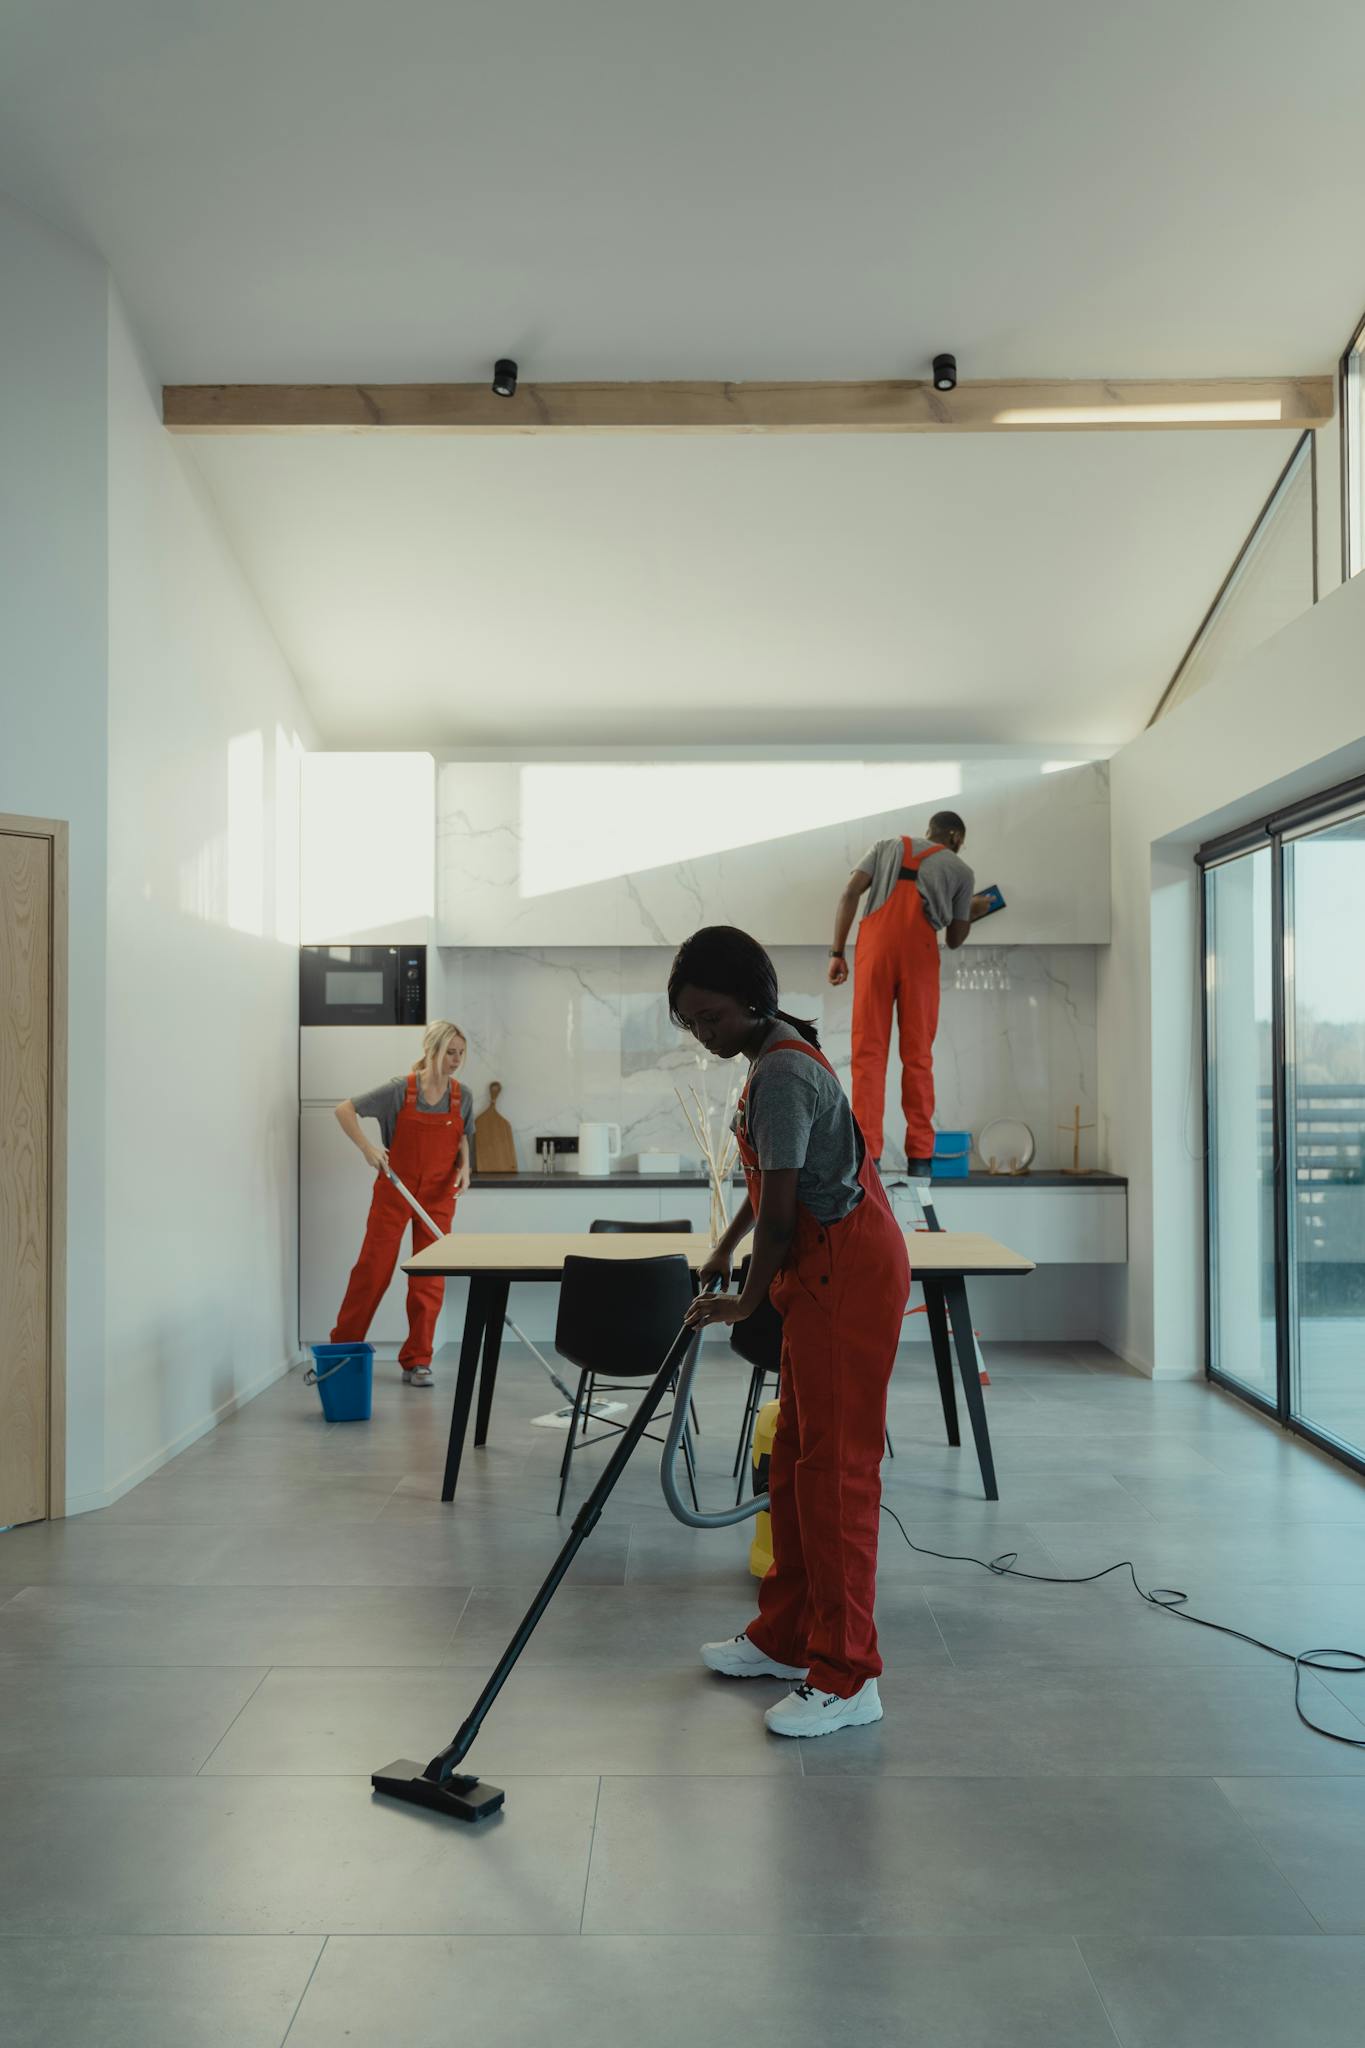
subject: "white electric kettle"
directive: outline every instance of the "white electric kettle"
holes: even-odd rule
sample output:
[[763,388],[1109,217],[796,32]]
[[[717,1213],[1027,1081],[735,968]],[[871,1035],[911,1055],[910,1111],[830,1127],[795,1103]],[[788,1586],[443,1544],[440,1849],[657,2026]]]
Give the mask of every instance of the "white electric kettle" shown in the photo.
[[577,1170],[580,1175],[603,1177],[610,1174],[612,1162],[621,1156],[621,1133],[619,1123],[583,1123],[578,1127]]

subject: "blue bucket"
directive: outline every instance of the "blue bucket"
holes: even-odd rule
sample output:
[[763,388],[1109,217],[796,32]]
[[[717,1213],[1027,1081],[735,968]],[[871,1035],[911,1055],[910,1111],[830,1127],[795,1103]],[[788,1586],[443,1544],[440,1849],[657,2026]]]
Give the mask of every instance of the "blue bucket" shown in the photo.
[[317,1386],[326,1420],[331,1423],[371,1419],[373,1346],[367,1343],[353,1344],[318,1344],[310,1346],[315,1364],[305,1375],[306,1382]]
[[940,1131],[936,1133],[931,1171],[932,1179],[939,1180],[968,1178],[972,1138],[970,1132]]

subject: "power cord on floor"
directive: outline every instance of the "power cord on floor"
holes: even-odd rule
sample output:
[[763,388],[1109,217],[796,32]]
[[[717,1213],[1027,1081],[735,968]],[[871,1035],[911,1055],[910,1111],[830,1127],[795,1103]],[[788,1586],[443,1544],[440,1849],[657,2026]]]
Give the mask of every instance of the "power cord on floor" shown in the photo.
[[[946,1561],[973,1563],[997,1577],[1009,1576],[1040,1583],[1075,1585],[1090,1583],[1127,1568],[1134,1588],[1144,1602],[1188,1623],[1240,1640],[1294,1666],[1295,1672],[1294,1703],[1299,1720],[1313,1732],[1353,1749],[1365,1750],[1365,1738],[1340,1734],[1315,1721],[1302,1706],[1302,1675],[1304,1668],[1326,1670],[1341,1675],[1357,1675],[1365,1671],[1365,1653],[1347,1649],[1323,1648],[1294,1653],[1279,1648],[1240,1630],[1184,1611],[1189,1596],[1180,1590],[1157,1587],[1149,1591],[1138,1582],[1132,1561],[1124,1560],[1082,1576],[1045,1575],[1020,1571],[1016,1567],[1017,1552],[1006,1551],[990,1561],[968,1554],[938,1552],[914,1542],[895,1510],[882,1501],[882,1510],[895,1522],[909,1548],[919,1554]],[[1327,1659],[1346,1660],[1330,1664]]]

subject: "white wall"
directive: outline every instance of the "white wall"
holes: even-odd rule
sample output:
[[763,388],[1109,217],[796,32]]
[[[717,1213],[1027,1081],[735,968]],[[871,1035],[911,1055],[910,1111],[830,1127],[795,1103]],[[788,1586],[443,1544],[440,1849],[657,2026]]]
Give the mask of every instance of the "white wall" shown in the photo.
[[1247,655],[1309,609],[1314,601],[1314,498],[1311,450],[1306,449],[1223,595],[1220,606],[1175,685],[1167,705],[1168,711],[1197,693],[1213,675],[1233,667]]
[[76,245],[0,201],[0,703],[0,810],[70,821],[70,1033],[67,1357],[68,1491],[73,1498],[103,1484],[104,1349],[105,1073],[106,564],[107,530],[105,413],[106,281],[103,266]]
[[305,944],[388,942],[432,943],[435,900],[436,769],[430,753],[316,753],[304,761],[301,791],[300,937]]
[[1198,898],[1192,852],[1203,840],[1365,769],[1365,576],[1333,593],[1114,756],[1111,765],[1113,937],[1099,967],[1102,1163],[1129,1176],[1129,1265],[1106,1280],[1104,1340],[1135,1365],[1163,1377],[1202,1371],[1202,1194],[1197,956]]
[[109,794],[107,1048],[108,1138],[106,1496],[116,1495],[285,1367],[296,1348],[298,810],[300,753],[312,730],[292,677],[226,542],[197,472],[159,423],[159,397],[116,298],[109,321]]

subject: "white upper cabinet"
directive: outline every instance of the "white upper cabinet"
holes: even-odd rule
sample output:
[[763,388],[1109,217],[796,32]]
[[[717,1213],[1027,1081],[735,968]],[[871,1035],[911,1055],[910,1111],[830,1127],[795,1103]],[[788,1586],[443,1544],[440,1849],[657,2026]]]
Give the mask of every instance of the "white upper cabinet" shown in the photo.
[[737,923],[771,945],[828,944],[836,900],[851,868],[874,840],[924,829],[934,809],[956,809],[969,827],[964,853],[982,887],[998,882],[1009,906],[978,929],[980,944],[1104,944],[1109,938],[1109,771],[1104,761],[1062,764],[1004,757],[957,759],[946,749],[943,758],[893,761],[445,762],[439,768],[437,802],[437,942],[458,947],[674,946],[703,923]]

